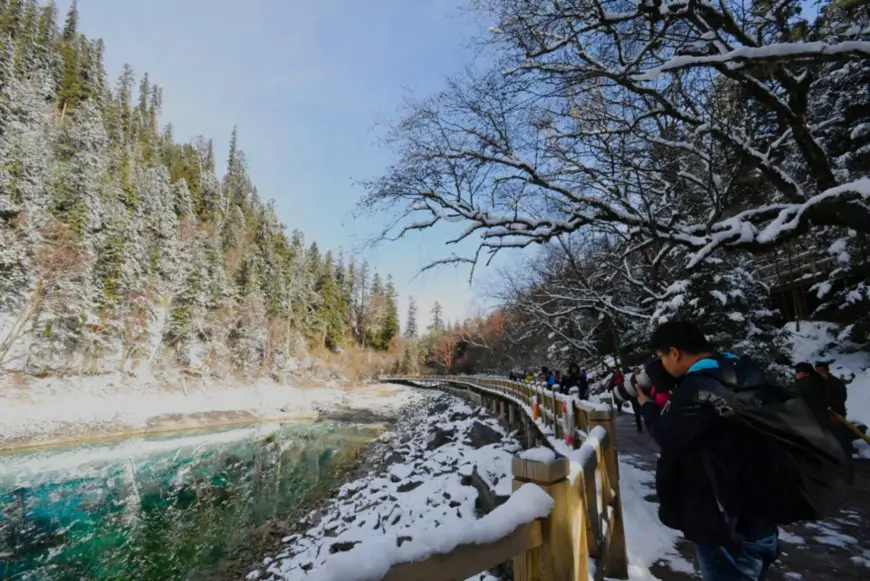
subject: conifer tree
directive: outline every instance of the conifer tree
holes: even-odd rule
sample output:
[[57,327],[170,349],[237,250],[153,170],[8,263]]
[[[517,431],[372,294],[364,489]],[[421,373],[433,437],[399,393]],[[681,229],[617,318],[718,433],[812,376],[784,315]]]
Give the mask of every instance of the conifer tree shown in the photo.
[[384,291],[384,318],[382,327],[380,333],[380,339],[379,343],[382,349],[388,348],[392,340],[399,333],[398,302],[398,297],[391,276],[388,276],[386,285]]
[[323,341],[325,346],[330,347],[338,346],[342,343],[345,333],[344,320],[341,308],[341,295],[339,286],[336,281],[332,253],[328,252],[325,257],[321,275],[316,290],[320,298],[317,310],[318,325],[322,330]]
[[409,296],[409,300],[408,315],[405,336],[410,339],[416,338],[418,333],[417,314],[417,307],[416,302],[413,296]]
[[432,321],[429,327],[429,331],[432,335],[442,333],[445,329],[445,325],[443,317],[443,308],[437,299],[434,303],[431,313],[432,317]]
[[[291,359],[307,338],[319,338],[330,348],[353,340],[386,347],[394,336],[396,289],[378,279],[373,295],[367,265],[348,264],[306,241],[300,231],[287,236],[272,203],[263,201],[252,183],[237,133],[234,129],[223,181],[217,176],[212,140],[198,137],[191,143],[175,143],[171,122],[160,132],[163,92],[146,73],[138,78],[127,64],[111,90],[106,79],[103,43],[80,34],[78,6],[74,1],[59,31],[56,6],[32,0],[0,1],[0,367],[21,371],[91,373],[121,370],[134,374],[140,365],[178,364],[223,378],[233,369],[247,375],[281,372],[293,368]],[[367,327],[368,314],[379,326]]]
[[62,33],[61,54],[63,61],[62,75],[59,82],[58,104],[61,112],[61,120],[64,119],[69,109],[74,108],[82,93],[81,75],[84,57],[77,32],[78,22],[77,0],[73,0],[66,17],[65,25]]

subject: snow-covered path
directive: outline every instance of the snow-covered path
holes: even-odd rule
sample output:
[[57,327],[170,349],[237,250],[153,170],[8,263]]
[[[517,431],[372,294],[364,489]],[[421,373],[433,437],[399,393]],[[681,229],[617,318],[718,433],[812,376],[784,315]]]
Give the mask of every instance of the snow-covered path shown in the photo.
[[[658,521],[653,481],[657,449],[647,434],[637,434],[632,417],[627,413],[617,418],[620,457],[621,485],[626,525],[626,536],[632,579],[660,579],[664,581],[683,581],[696,580],[694,548],[677,533],[666,528]],[[822,522],[786,527],[782,532],[783,555],[770,571],[768,581],[856,581],[870,579],[870,460],[856,461],[855,483],[850,499],[837,516]],[[650,567],[650,573],[645,576],[642,567]]]

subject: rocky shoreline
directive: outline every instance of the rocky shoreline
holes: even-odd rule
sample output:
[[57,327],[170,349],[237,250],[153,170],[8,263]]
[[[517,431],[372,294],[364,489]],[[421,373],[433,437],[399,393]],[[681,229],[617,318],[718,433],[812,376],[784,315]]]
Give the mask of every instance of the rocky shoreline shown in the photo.
[[[331,499],[335,497],[344,485],[383,469],[383,464],[377,452],[379,440],[375,439],[360,448],[355,456],[341,465],[340,469],[333,479],[326,484],[318,494],[285,518],[270,520],[253,533],[249,543],[240,551],[235,554],[228,555],[219,563],[205,571],[201,571],[192,581],[237,581],[244,578],[248,572],[262,564],[261,558],[265,553],[274,552],[282,546],[282,540],[288,536],[303,530],[303,522],[308,522],[322,516]],[[338,410],[327,411],[321,410],[317,419],[332,422],[382,426],[385,431],[392,429],[402,414],[402,410],[398,410],[395,415],[375,414],[369,411],[346,408]]]
[[[347,555],[356,548],[363,550],[370,543],[393,537],[400,545],[425,528],[436,528],[452,521],[478,518],[506,500],[511,488],[510,457],[522,447],[514,434],[510,434],[482,408],[470,406],[457,397],[435,392],[425,403],[406,406],[382,436],[365,447],[358,459],[348,463],[343,472],[298,519],[288,519],[283,523],[271,523],[273,540],[282,535],[265,558],[249,567],[247,575],[218,578],[279,581],[305,578],[313,570],[332,564],[335,556]],[[344,411],[338,409],[332,417],[343,417]],[[493,579],[485,573],[479,579]]]

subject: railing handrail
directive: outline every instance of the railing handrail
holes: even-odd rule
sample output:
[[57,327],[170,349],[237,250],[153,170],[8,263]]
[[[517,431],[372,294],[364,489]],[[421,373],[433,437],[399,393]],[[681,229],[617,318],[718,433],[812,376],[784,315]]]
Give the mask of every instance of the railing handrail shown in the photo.
[[[543,544],[514,552],[514,578],[525,581],[566,578],[588,579],[590,571],[589,559],[598,559],[600,565],[594,568],[594,579],[600,581],[606,573],[611,578],[627,578],[627,562],[619,487],[619,472],[612,407],[603,408],[569,395],[560,394],[537,382],[521,382],[490,376],[451,376],[393,375],[380,378],[383,382],[397,381],[426,386],[449,384],[468,387],[516,404],[533,420],[551,428],[557,437],[560,427],[567,443],[575,443],[574,435],[580,434],[583,442],[575,456],[581,468],[572,483],[568,480],[569,460],[563,457],[546,464],[517,457],[513,459],[514,491],[524,483],[532,482],[547,490],[556,502],[548,518],[542,520]],[[384,579],[391,581],[410,579],[430,581],[467,577],[507,560],[509,551],[519,546],[518,541],[509,539],[517,531],[489,545],[462,545],[449,553],[432,557],[422,562],[397,564]]]
[[509,561],[518,555],[539,548],[543,542],[542,527],[540,519],[529,523],[521,524],[506,536],[494,542],[482,544],[471,543],[460,545],[448,553],[436,554],[422,561],[413,561],[394,564],[381,581],[443,581],[448,570],[450,579],[466,579],[476,574],[493,568],[504,562]]

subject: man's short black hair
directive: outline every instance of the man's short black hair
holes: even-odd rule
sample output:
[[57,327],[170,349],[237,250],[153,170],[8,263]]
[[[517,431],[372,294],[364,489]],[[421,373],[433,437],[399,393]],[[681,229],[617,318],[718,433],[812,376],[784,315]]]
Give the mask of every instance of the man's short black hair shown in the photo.
[[703,332],[693,323],[686,321],[668,321],[658,326],[652,334],[650,340],[650,347],[655,352],[666,352],[673,347],[692,356],[711,352],[712,348]]
[[658,393],[670,392],[676,384],[676,379],[665,370],[660,357],[655,357],[645,364],[643,370]]
[[804,373],[810,375],[812,375],[816,373],[812,365],[808,362],[801,362],[795,365],[795,373]]
[[816,369],[817,368],[821,368],[825,370],[825,371],[829,371],[830,370],[829,363],[822,361],[820,361],[815,364]]

